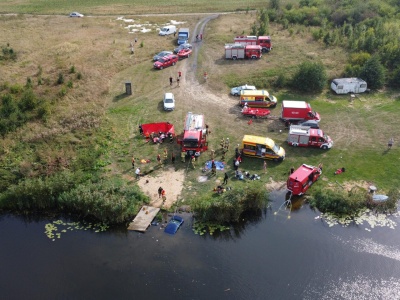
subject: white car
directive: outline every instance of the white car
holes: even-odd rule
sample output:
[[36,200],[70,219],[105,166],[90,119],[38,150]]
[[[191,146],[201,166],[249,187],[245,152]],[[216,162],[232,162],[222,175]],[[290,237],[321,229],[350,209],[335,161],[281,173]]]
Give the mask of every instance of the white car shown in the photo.
[[69,16],[72,17],[84,17],[84,15],[77,12],[72,12],[72,14],[71,12]]
[[231,94],[234,96],[239,96],[242,90],[256,90],[256,87],[255,86],[247,85],[248,84],[232,88],[231,90]]
[[173,93],[165,93],[164,96],[163,102],[164,110],[167,111],[173,111],[175,107],[175,101]]

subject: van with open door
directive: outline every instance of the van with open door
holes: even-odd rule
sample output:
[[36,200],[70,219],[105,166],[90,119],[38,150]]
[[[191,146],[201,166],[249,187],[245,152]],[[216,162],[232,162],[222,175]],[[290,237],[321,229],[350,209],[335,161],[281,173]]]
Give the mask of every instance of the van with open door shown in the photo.
[[280,161],[284,160],[285,156],[285,150],[281,147],[276,144],[273,140],[267,137],[256,136],[250,135],[245,135],[243,138],[241,148],[243,155],[255,157],[264,159],[268,159],[276,161]]

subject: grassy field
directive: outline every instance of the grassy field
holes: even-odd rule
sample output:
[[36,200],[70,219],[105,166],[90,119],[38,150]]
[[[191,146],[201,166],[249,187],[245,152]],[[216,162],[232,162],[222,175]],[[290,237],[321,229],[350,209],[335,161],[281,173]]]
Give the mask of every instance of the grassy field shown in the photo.
[[[244,1],[238,0],[232,0],[216,1],[212,2],[204,0],[190,1],[192,0],[152,0],[150,6],[148,1],[142,0],[132,0],[134,1],[123,0],[113,1],[112,3],[102,0],[93,0],[84,2],[75,0],[71,1],[25,0],[16,2],[12,1],[0,0],[0,13],[22,13],[45,14],[68,14],[73,11],[78,11],[87,15],[116,15],[120,14],[125,15],[152,14],[200,13],[204,13],[215,12],[252,10],[261,8],[266,6],[266,2],[258,0],[248,0]],[[291,0],[285,0],[282,4],[294,1]]]
[[[339,184],[375,184],[381,192],[397,186],[400,171],[397,167],[400,158],[399,141],[400,124],[396,120],[400,111],[398,91],[383,91],[360,95],[351,103],[348,96],[333,95],[328,88],[320,95],[297,94],[290,90],[273,88],[272,84],[280,73],[290,77],[299,63],[306,59],[323,62],[330,78],[339,76],[348,57],[341,48],[327,48],[312,40],[309,28],[295,26],[289,31],[273,23],[270,28],[274,50],[258,61],[225,61],[222,46],[237,34],[249,34],[255,13],[221,15],[206,26],[197,64],[190,58],[159,72],[152,69],[152,56],[159,51],[175,48],[174,37],[159,37],[155,29],[172,20],[185,22],[185,27],[193,28],[202,16],[178,16],[136,17],[133,24],[144,24],[153,30],[147,33],[129,32],[126,22],[107,16],[73,19],[62,16],[37,16],[21,15],[0,17],[0,46],[9,44],[17,53],[17,62],[1,62],[0,84],[24,86],[28,77],[32,78],[38,93],[53,100],[51,115],[47,122],[30,124],[3,139],[1,155],[2,167],[23,170],[27,176],[34,174],[37,164],[45,165],[61,156],[72,162],[76,159],[76,153],[86,147],[101,147],[104,151],[99,165],[105,176],[122,176],[129,179],[133,174],[130,165],[132,155],[153,160],[166,147],[179,155],[178,144],[148,145],[138,134],[138,124],[148,122],[169,121],[175,125],[178,134],[182,131],[184,117],[188,111],[204,114],[212,132],[209,141],[210,148],[218,150],[221,138],[230,137],[231,149],[227,158],[227,171],[232,174],[233,149],[245,134],[269,136],[285,148],[288,157],[281,163],[268,162],[268,172],[257,182],[230,181],[233,186],[257,185],[262,189],[269,180],[284,182],[291,166],[324,163],[324,176],[318,185],[335,186]],[[322,115],[321,128],[335,140],[333,150],[289,148],[286,143],[287,133],[279,119],[255,120],[250,126],[247,119],[240,116],[238,99],[228,95],[231,86],[247,83],[266,88],[281,101],[285,99],[307,100]],[[181,198],[191,200],[200,195],[207,196],[222,178],[223,173],[203,183],[198,182],[198,176],[203,175],[199,169],[193,170],[177,160],[176,169],[187,169],[184,191]],[[67,75],[72,65],[82,74],[82,80],[76,81],[64,96],[58,96],[60,87],[54,84],[60,71]],[[165,91],[174,91],[177,99],[177,110],[168,114],[162,111],[161,98]],[[252,173],[262,173],[262,160],[244,159],[242,167]],[[168,78],[183,69],[187,77],[180,88],[169,86]],[[133,96],[124,95],[124,85],[127,80],[133,83]],[[396,144],[389,152],[386,148],[388,139],[393,136]],[[134,56],[130,52],[130,42],[138,37]],[[333,171],[346,166],[346,173],[334,177]],[[203,165],[210,157],[206,152],[200,158],[198,165]],[[46,84],[37,86],[39,69]],[[210,79],[205,83],[201,76],[206,69]],[[144,171],[153,170],[155,162],[144,166]],[[279,106],[271,111],[274,118],[279,116]],[[195,84],[188,79],[193,75],[199,80]],[[95,129],[88,126],[88,114]],[[7,2],[0,2],[1,9]]]

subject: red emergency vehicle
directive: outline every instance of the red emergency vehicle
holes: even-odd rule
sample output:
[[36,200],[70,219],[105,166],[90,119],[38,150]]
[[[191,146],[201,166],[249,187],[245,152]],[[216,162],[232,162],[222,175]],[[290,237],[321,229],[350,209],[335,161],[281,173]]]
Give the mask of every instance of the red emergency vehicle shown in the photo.
[[325,150],[329,149],[333,146],[333,142],[331,138],[327,135],[320,129],[315,129],[308,126],[295,125],[291,125],[289,131],[289,135],[287,140],[288,144],[295,147],[299,146],[308,147],[318,147]]
[[262,50],[261,46],[255,45],[245,45],[237,43],[235,44],[226,44],[225,47],[225,58],[228,59],[232,59],[234,60],[247,58],[250,59],[258,59],[262,57]]
[[283,100],[282,103],[281,119],[286,122],[297,122],[309,120],[314,120],[318,122],[320,121],[320,116],[318,112],[312,111],[311,105],[305,101],[289,100]]
[[318,180],[322,173],[322,171],[319,167],[303,164],[295,171],[290,175],[287,181],[287,189],[294,195],[303,195],[314,182]]
[[235,43],[239,43],[245,45],[258,45],[262,47],[262,52],[268,52],[272,49],[272,45],[270,36],[237,36],[233,39]]
[[208,149],[207,134],[206,123],[205,125],[204,115],[194,114],[191,112],[189,112],[186,117],[184,125],[184,129],[183,134],[177,137],[177,142],[181,147],[181,152],[185,152],[189,156],[199,156],[200,154]]

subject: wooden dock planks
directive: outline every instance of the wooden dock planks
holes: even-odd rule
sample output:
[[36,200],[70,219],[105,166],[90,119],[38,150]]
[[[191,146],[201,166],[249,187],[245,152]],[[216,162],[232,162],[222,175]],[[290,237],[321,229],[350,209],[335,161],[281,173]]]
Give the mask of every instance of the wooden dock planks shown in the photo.
[[132,222],[128,225],[128,230],[131,230],[145,232],[148,227],[151,223],[151,222],[159,211],[161,209],[156,207],[148,206],[143,206],[138,213]]

